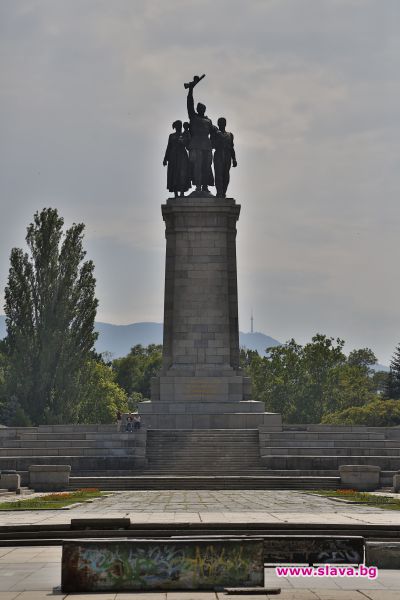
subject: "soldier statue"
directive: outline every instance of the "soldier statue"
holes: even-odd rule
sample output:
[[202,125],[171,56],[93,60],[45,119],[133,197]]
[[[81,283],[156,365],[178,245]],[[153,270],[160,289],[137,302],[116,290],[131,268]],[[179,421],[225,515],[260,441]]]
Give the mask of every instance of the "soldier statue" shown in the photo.
[[208,195],[209,193],[208,186],[214,186],[214,180],[212,170],[212,147],[210,137],[213,131],[213,126],[212,122],[206,115],[206,106],[199,102],[195,110],[194,106],[193,89],[203,77],[194,77],[193,81],[184,86],[188,89],[187,102],[187,107],[190,124],[190,132],[191,136],[189,144],[189,158],[191,165],[192,182],[196,187],[196,192],[203,192]]
[[232,133],[226,131],[226,120],[223,116],[218,119],[218,129],[215,128],[212,137],[212,144],[215,149],[214,156],[214,162],[215,184],[217,192],[217,197],[225,198],[230,178],[230,171],[231,165],[236,168],[237,164],[234,146],[234,137]]
[[186,147],[188,139],[188,132],[182,133],[182,122],[178,119],[171,125],[176,132],[169,135],[168,143],[163,162],[164,166],[168,165],[167,174],[167,189],[171,192],[173,192],[175,197],[178,197],[178,193],[183,198],[184,192],[191,188],[191,172],[189,160],[187,153]]

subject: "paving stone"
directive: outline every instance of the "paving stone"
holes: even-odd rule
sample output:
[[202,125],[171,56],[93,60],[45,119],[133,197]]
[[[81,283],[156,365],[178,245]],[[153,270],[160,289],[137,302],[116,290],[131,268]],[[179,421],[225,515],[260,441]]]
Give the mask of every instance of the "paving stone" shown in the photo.
[[[167,594],[164,592],[155,593],[151,592],[140,593],[136,592],[137,593],[117,593],[116,600],[166,600]],[[75,596],[71,596],[71,600],[77,596],[73,595]],[[97,593],[96,596],[97,599]]]
[[361,589],[362,592],[365,598],[369,600],[399,600],[399,591],[379,590],[367,590]]

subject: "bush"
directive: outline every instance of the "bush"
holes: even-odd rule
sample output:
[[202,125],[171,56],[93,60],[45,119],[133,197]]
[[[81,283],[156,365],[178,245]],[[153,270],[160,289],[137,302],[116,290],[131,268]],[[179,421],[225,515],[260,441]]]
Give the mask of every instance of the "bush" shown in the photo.
[[325,415],[322,420],[322,424],[339,425],[362,425],[375,427],[384,426],[393,426],[400,425],[400,400],[384,400],[376,399],[363,406],[353,407],[344,410],[331,413]]

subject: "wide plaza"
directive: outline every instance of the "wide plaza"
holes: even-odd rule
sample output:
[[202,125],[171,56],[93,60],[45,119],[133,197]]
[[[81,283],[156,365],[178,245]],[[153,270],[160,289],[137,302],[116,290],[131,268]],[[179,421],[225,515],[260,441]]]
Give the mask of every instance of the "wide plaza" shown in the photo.
[[[243,522],[325,524],[400,524],[400,512],[348,504],[302,492],[290,491],[263,491],[245,490],[209,491],[134,491],[114,492],[107,497],[69,510],[28,511],[19,513],[6,511],[0,513],[0,526],[18,525],[63,524],[69,523],[72,518],[96,518],[129,517],[132,523],[226,523]],[[61,578],[61,546],[21,546],[0,548],[0,600],[41,600],[53,596],[66,598],[59,590]],[[304,578],[277,578],[274,569],[268,568],[266,572],[266,586],[282,588],[280,596],[261,594],[249,596],[235,596],[235,598],[279,598],[286,600],[396,600],[400,593],[400,572],[383,569],[376,580],[336,577],[326,577],[317,581]],[[88,598],[98,598],[102,600],[214,600],[230,599],[225,593],[188,592],[136,593],[79,594],[68,596],[75,599]]]

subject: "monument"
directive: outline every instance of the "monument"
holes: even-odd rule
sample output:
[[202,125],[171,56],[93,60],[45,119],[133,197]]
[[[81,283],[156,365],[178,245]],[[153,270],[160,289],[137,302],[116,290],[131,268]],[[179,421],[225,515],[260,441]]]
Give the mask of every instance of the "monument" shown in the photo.
[[[256,428],[263,424],[280,426],[280,414],[265,413],[263,403],[251,400],[251,382],[240,370],[239,355],[238,301],[236,254],[236,226],[241,208],[234,199],[225,197],[229,179],[229,168],[237,165],[233,144],[233,135],[225,131],[226,120],[220,117],[218,130],[206,115],[206,106],[200,102],[194,110],[193,88],[203,77],[184,85],[188,89],[187,106],[190,126],[187,130],[186,141],[180,143],[180,157],[174,166],[180,173],[186,158],[182,155],[182,143],[187,147],[190,166],[191,184],[195,185],[195,191],[185,197],[182,189],[173,188],[168,177],[168,189],[176,194],[162,206],[162,215],[165,223],[166,249],[163,348],[163,361],[161,375],[152,381],[151,401],[140,403],[139,410],[144,426],[156,429],[238,429]],[[221,182],[217,198],[207,188],[215,182],[212,171],[213,147],[217,181]],[[174,121],[174,126],[179,136],[181,121]]]

